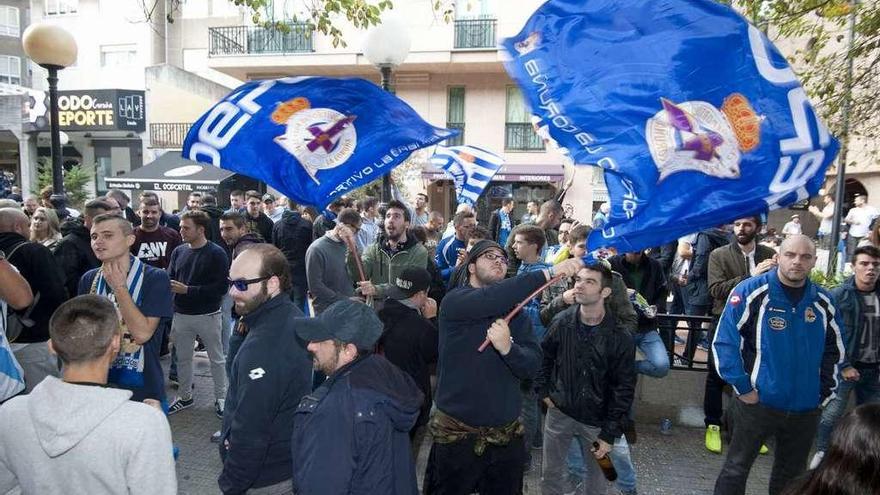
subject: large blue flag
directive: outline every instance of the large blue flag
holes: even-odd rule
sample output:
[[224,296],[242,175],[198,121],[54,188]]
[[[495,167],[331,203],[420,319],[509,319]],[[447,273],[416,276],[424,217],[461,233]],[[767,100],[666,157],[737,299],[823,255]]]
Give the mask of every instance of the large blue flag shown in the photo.
[[249,82],[239,87],[218,103],[195,123],[187,134],[182,151],[184,158],[211,164],[261,180],[300,203],[323,208],[337,196],[347,193],[388,173],[416,150],[434,144],[459,132],[430,126],[407,104],[392,94],[363,79],[339,79],[319,77],[298,77]]
[[502,42],[511,57],[506,68],[522,89],[533,111],[555,141],[568,150],[575,163],[603,167],[612,209],[607,227],[590,235],[589,247],[613,246],[625,252],[658,245],[687,234],[767,209],[783,207],[816,193],[840,146],[819,119],[786,60],[763,34],[728,7],[711,0],[549,0],[533,14],[519,34]]
[[475,146],[463,145],[449,147],[437,146],[434,155],[429,159],[433,164],[443,169],[453,180],[457,195],[457,202],[474,205],[481,194],[504,163],[503,158],[491,152]]

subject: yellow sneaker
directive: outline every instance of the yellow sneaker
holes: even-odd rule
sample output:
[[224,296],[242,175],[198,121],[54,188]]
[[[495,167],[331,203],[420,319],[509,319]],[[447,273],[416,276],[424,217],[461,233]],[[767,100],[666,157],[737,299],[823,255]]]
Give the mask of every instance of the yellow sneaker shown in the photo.
[[758,454],[765,455],[769,453],[769,449],[766,445],[762,444],[760,449]]
[[722,444],[720,432],[720,427],[717,425],[709,425],[706,430],[705,439],[705,447],[711,452],[721,454],[722,450]]

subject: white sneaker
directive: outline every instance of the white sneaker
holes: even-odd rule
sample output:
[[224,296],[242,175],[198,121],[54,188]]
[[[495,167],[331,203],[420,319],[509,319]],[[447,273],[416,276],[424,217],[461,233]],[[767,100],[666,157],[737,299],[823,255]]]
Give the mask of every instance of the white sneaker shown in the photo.
[[809,465],[809,469],[812,470],[816,469],[821,462],[824,457],[824,451],[817,451],[812,458],[810,463]]

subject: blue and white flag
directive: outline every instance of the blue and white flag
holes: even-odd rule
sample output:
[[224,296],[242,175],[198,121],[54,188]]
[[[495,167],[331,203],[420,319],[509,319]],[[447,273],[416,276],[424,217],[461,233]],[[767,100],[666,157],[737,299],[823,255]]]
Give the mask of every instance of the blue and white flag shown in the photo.
[[298,77],[248,82],[236,89],[212,108],[193,125],[185,138],[182,155],[186,158],[216,166],[261,180],[297,202],[322,209],[337,196],[350,192],[388,173],[415,151],[456,135],[458,131],[434,127],[427,123],[407,104],[392,94],[363,79],[341,79],[321,77]]
[[789,205],[819,191],[827,168],[837,154],[839,145],[820,121],[788,63],[767,38],[732,9],[712,0],[549,0],[533,14],[519,34],[502,42],[511,57],[506,67],[551,138],[567,149],[575,163],[603,167],[611,205],[610,220],[603,230],[592,232],[588,247],[613,246],[624,252],[662,244],[692,232],[732,221],[736,218]]
[[504,162],[503,158],[493,153],[475,146],[464,145],[448,147],[437,146],[434,154],[430,159],[431,163],[440,168],[452,177],[456,190],[458,203],[475,204],[477,200]]

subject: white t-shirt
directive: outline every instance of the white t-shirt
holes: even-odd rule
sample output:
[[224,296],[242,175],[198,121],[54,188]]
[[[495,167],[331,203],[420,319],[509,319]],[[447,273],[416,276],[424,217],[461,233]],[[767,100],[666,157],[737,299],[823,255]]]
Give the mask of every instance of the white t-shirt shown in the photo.
[[785,224],[782,230],[782,234],[789,235],[802,234],[802,226],[798,223],[793,222],[795,221],[790,221]]
[[849,236],[856,237],[863,237],[869,234],[871,224],[876,217],[880,216],[876,208],[868,205],[859,207],[855,207],[849,210],[846,219],[848,223],[851,222],[849,232]]

